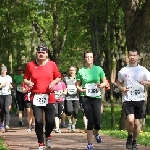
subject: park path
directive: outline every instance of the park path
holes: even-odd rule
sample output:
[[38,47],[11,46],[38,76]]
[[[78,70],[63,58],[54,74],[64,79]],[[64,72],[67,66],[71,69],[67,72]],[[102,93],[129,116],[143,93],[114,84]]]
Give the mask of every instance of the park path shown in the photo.
[[[10,129],[9,131],[4,133],[0,133],[0,135],[3,139],[9,150],[36,150],[38,149],[38,145],[36,135],[34,131],[30,132],[27,132],[27,127],[19,127],[18,122],[18,117],[16,116],[17,115],[13,113],[11,114],[10,125]],[[82,150],[86,150],[87,141],[86,140],[86,134],[81,133],[78,129],[76,133],[66,131],[68,130],[66,129],[62,129],[62,133],[52,133],[52,138],[53,146],[54,147],[49,150],[64,150],[62,149],[70,150],[74,150],[78,149]],[[126,150],[125,145],[126,140],[119,139],[104,135],[102,135],[102,143],[96,143],[93,137],[93,150]],[[143,146],[138,144],[139,150],[150,150],[150,147]],[[25,126],[27,126],[27,122],[25,120]]]

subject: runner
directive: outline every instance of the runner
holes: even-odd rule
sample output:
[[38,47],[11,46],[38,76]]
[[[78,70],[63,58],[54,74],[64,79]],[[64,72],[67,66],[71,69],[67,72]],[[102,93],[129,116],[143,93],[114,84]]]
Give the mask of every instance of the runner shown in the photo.
[[56,129],[54,130],[56,133],[60,133],[61,131],[59,128],[59,127],[61,120],[62,115],[64,107],[64,97],[67,93],[67,91],[65,83],[62,81],[59,82],[59,83],[55,85],[54,89],[56,102],[58,103],[56,103],[55,114],[55,123]]
[[116,103],[119,103],[120,93],[120,91],[118,87],[117,88],[117,83],[113,83],[113,95],[116,100]]
[[[39,45],[36,49],[37,50],[36,55],[36,60],[32,61],[27,64],[24,77],[24,81],[27,86],[31,88],[31,91],[30,100],[33,104],[33,111],[35,119],[35,130],[38,140],[39,146],[39,150],[43,150],[45,149],[45,145],[46,143],[46,147],[49,148],[52,146],[51,139],[51,133],[53,130],[55,126],[55,102],[56,104],[55,98],[55,94],[53,88],[61,79],[61,74],[60,74],[56,65],[54,62],[49,60],[48,57],[48,49],[47,47],[43,45]],[[45,113],[45,117],[46,123],[45,130],[45,134],[46,140],[45,138],[45,144],[44,143],[43,128],[43,110]]]
[[150,85],[150,74],[148,70],[144,67],[139,65],[138,63],[139,55],[137,50],[135,49],[131,49],[129,52],[129,65],[128,65],[120,70],[118,74],[118,87],[122,92],[122,100],[126,115],[127,115],[127,120],[126,127],[128,134],[126,145],[126,147],[127,149],[138,150],[136,142],[137,137],[138,137],[140,130],[140,118],[141,120],[144,116],[143,117],[144,112],[143,110],[146,97],[145,96],[145,90],[144,86],[149,85]]
[[90,51],[86,51],[84,54],[85,63],[85,67],[84,67],[78,71],[77,76],[77,80],[76,85],[78,90],[81,94],[82,98],[82,103],[84,110],[85,115],[88,121],[87,128],[87,139],[88,141],[87,150],[92,150],[92,144],[93,126],[94,128],[94,133],[97,143],[101,143],[101,138],[99,134],[99,132],[101,125],[101,95],[100,88],[104,88],[107,84],[105,74],[102,68],[93,64],[93,53]]
[[24,97],[24,101],[25,107],[27,111],[27,118],[28,124],[28,128],[27,132],[31,132],[34,128],[35,124],[35,119],[33,115],[32,104],[30,100],[30,93],[31,95],[30,88],[26,85],[25,85],[23,81],[22,86],[22,92],[25,93]]
[[110,101],[110,84],[109,80],[106,79],[108,84],[106,85],[105,90],[105,95],[106,103],[109,103]]
[[[79,106],[79,99],[76,86],[75,87],[76,77],[76,67],[72,66],[69,69],[69,76],[64,79],[64,81],[67,87],[67,93],[66,97],[67,113],[68,121],[69,123],[67,129],[70,130],[75,131],[75,127],[77,119],[77,117]],[[72,117],[73,115],[73,119]]]
[[23,69],[20,65],[17,69],[17,75],[14,75],[13,81],[16,91],[16,99],[19,109],[19,114],[18,112],[19,120],[19,125],[22,126],[23,126],[24,109],[24,94],[22,92],[22,87],[21,85],[23,81],[23,75],[24,77],[23,70]]
[[[67,107],[66,96],[64,99],[64,107],[61,121],[61,127],[63,128],[67,128],[66,119],[67,111]],[[66,72],[62,72],[62,78],[63,82],[64,80],[67,75],[67,73]]]
[[[12,100],[11,93],[11,88],[13,88],[12,85],[12,80],[11,76],[10,76],[6,74],[7,72],[7,67],[3,65],[1,67],[0,85],[0,104],[1,114],[0,112],[1,116],[1,128],[2,132],[5,132],[5,128],[7,131],[9,128],[9,118],[10,120],[9,110],[11,107]],[[5,122],[4,120],[5,117]]]
[[85,115],[84,110],[82,104],[82,97],[83,96],[79,95],[79,100],[80,108],[82,111],[83,118],[84,126],[84,131],[80,131],[83,133],[86,133],[87,131],[87,119]]

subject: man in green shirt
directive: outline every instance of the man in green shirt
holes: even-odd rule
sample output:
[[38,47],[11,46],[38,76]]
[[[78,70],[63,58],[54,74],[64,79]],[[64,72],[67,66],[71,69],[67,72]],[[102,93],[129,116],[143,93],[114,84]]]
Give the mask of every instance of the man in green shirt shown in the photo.
[[19,119],[19,125],[22,126],[23,126],[23,119],[24,105],[24,94],[22,92],[22,87],[21,85],[23,81],[23,78],[24,76],[22,67],[18,67],[17,69],[17,73],[18,74],[14,75],[13,81],[16,91],[16,101],[19,108],[19,115],[18,113]]
[[82,103],[85,115],[88,121],[87,128],[87,139],[88,141],[87,150],[92,150],[92,144],[93,126],[94,128],[94,132],[97,143],[101,143],[101,138],[98,132],[99,132],[101,125],[101,92],[100,88],[104,88],[107,84],[105,74],[102,68],[93,64],[93,53],[90,51],[86,51],[84,55],[85,63],[85,67],[84,67],[78,71],[77,75],[77,79],[76,86],[78,90],[81,94],[82,99]]

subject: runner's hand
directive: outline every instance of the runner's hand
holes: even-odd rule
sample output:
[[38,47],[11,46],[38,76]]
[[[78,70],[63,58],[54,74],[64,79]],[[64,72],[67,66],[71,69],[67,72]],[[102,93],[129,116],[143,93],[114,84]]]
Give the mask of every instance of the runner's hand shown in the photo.
[[49,85],[49,89],[53,89],[55,85],[54,81],[53,83],[52,81]]
[[148,84],[147,81],[140,81],[139,83],[143,85],[144,86],[146,86]]
[[122,86],[121,91],[126,93],[127,91],[128,93],[129,89],[128,87],[123,87]]
[[34,83],[30,81],[29,80],[28,87],[31,89],[33,87]]
[[2,86],[4,86],[8,84],[8,82],[4,82],[3,84],[2,82]]
[[102,82],[101,84],[99,83],[97,84],[96,84],[98,88],[104,88],[105,87]]

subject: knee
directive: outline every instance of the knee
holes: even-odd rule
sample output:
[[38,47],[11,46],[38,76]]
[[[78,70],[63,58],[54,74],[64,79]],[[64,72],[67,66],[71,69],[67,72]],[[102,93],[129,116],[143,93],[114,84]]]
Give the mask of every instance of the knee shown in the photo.
[[101,125],[99,124],[100,125],[95,125],[94,128],[96,130],[100,130],[101,129]]
[[87,125],[87,130],[93,130],[93,122],[88,122]]
[[78,112],[74,112],[73,115],[74,118],[77,119]]
[[134,125],[134,120],[130,119],[132,120],[128,120],[128,124],[130,125]]

